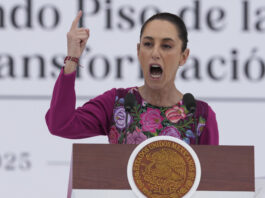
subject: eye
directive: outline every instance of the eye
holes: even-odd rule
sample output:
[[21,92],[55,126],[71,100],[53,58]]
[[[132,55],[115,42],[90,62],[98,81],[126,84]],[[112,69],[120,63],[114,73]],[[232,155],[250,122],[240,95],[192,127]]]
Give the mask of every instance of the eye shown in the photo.
[[147,41],[148,42],[144,42],[143,45],[147,47],[149,47],[153,44],[152,43]]
[[163,44],[162,47],[166,49],[171,49],[172,47],[171,46],[167,44]]

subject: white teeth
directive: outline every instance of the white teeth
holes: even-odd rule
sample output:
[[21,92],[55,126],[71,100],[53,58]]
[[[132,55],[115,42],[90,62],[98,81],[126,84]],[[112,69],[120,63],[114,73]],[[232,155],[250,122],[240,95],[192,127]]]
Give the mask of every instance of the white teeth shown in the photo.
[[161,76],[161,74],[152,74],[150,75],[154,78],[160,78]]
[[156,68],[160,68],[160,66],[158,65],[151,65],[151,66]]

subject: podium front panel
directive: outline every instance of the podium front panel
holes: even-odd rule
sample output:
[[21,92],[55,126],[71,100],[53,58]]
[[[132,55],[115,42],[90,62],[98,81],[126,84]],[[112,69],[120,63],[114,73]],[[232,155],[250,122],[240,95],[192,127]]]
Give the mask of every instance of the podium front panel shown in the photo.
[[[72,189],[110,189],[129,190],[130,188],[127,177],[127,165],[129,157],[136,145],[100,144],[73,144],[73,157],[72,172],[71,176],[72,180]],[[244,191],[255,192],[254,172],[254,146],[218,146],[200,145],[198,146],[192,146],[199,158],[201,164],[202,172],[201,180],[197,190],[202,191]]]

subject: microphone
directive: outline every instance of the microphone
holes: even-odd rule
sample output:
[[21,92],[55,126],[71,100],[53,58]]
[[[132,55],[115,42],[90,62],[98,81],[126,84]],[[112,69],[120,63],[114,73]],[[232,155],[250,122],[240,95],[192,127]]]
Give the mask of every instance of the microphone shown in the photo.
[[131,93],[127,93],[124,99],[124,107],[126,112],[130,112],[132,110],[134,106],[136,106],[137,101],[136,100],[135,95]]
[[186,107],[188,111],[190,111],[193,115],[194,124],[195,132],[194,130],[195,136],[195,143],[197,146],[198,142],[197,125],[196,116],[195,118],[196,106],[196,101],[194,97],[191,93],[187,93],[183,95],[183,103]]
[[196,109],[196,101],[194,97],[191,93],[187,93],[183,95],[183,104],[187,107],[188,111],[189,111],[193,114],[195,113]]
[[134,94],[130,93],[127,93],[124,99],[124,106],[126,114],[125,125],[125,129],[124,133],[125,133],[124,135],[125,139],[125,145],[127,142],[127,135],[126,131],[127,131],[128,113],[130,113],[134,107],[135,105],[136,107],[137,101]]

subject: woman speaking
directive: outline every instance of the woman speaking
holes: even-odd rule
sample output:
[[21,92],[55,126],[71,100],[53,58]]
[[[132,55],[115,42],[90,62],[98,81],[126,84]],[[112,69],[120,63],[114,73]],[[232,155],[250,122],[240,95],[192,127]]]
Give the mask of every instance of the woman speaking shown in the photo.
[[182,19],[175,15],[168,13],[160,13],[153,16],[146,21],[141,28],[140,37],[140,41],[137,45],[137,53],[138,57],[144,77],[144,83],[141,87],[119,88],[114,88],[89,101],[82,106],[76,109],[76,98],[74,89],[76,73],[76,67],[78,67],[78,61],[84,49],[89,37],[89,29],[78,27],[79,18],[83,15],[80,10],[67,35],[67,50],[68,54],[65,60],[65,65],[61,71],[54,88],[50,107],[46,115],[46,123],[51,133],[58,136],[75,139],[80,138],[86,138],[99,135],[107,135],[110,143],[117,144],[138,144],[147,139],[156,136],[171,136],[179,138],[189,144],[210,144],[215,145],[219,144],[219,140],[217,124],[215,114],[209,105],[202,101],[196,100],[190,95],[182,94],[176,87],[174,82],[178,68],[184,65],[189,55],[187,32],[186,27]]

